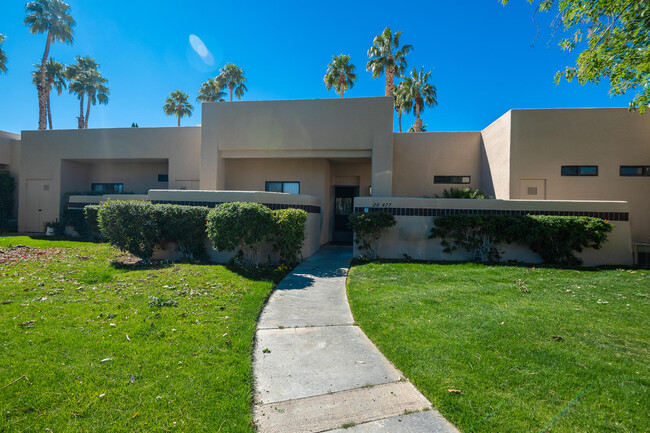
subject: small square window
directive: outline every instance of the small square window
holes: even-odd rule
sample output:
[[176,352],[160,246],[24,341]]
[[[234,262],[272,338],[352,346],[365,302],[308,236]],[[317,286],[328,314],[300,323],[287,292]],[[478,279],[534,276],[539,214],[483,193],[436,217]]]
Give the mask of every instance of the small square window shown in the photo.
[[527,195],[537,195],[537,187],[528,187],[527,190]]
[[168,182],[168,174],[158,174],[158,182]]

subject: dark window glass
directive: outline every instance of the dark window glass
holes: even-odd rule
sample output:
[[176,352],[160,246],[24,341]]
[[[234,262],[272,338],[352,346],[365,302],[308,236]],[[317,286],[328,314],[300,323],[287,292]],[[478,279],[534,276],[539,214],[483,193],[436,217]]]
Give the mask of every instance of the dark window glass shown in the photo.
[[265,190],[269,192],[280,192],[292,194],[300,194],[300,182],[285,182],[267,181],[266,183]]
[[123,183],[93,183],[91,186],[91,190],[95,192],[101,192],[107,194],[114,194],[123,192]]
[[471,180],[471,176],[434,176],[434,184],[469,184]]
[[561,176],[598,176],[598,166],[561,166]]
[[168,174],[158,174],[158,182],[168,182]]
[[650,176],[650,166],[620,166],[620,176]]

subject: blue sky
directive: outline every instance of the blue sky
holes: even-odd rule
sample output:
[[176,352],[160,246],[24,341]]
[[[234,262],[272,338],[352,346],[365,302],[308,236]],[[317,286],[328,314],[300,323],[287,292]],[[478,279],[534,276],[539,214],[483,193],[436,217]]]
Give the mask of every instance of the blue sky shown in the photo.
[[[89,128],[127,127],[136,122],[142,127],[176,126],[175,118],[165,116],[162,107],[170,91],[181,89],[196,98],[201,83],[214,76],[224,63],[233,62],[245,70],[249,90],[242,100],[310,99],[339,97],[332,91],[326,91],[322,78],[333,54],[349,54],[357,69],[358,81],[345,97],[382,96],[384,91],[384,78],[373,80],[365,66],[372,39],[387,26],[394,30],[402,30],[402,42],[414,45],[414,52],[407,57],[409,66],[431,70],[431,81],[438,89],[438,106],[426,109],[422,116],[429,131],[480,130],[511,108],[599,107],[627,106],[628,96],[609,98],[606,80],[598,86],[564,82],[555,86],[554,73],[575,62],[575,54],[561,52],[555,40],[550,41],[549,16],[537,16],[542,30],[537,40],[532,6],[522,0],[512,0],[506,8],[498,0],[438,1],[417,1],[406,4],[384,1],[351,1],[336,9],[332,3],[301,1],[128,1],[122,0],[96,1],[68,0],[76,22],[74,46],[55,44],[50,53],[57,60],[67,64],[73,63],[75,55],[90,55],[99,62],[101,72],[109,81],[111,95],[109,105],[92,107]],[[35,87],[31,83],[31,71],[43,54],[45,35],[31,35],[22,22],[25,16],[24,0],[3,0],[0,12],[0,33],[7,35],[4,48],[9,60],[9,73],[0,77],[0,130],[15,132],[37,129],[38,107]],[[52,96],[54,129],[76,128],[79,103],[75,96],[67,93]],[[189,35],[199,36],[214,58],[214,65],[208,65],[191,49]],[[194,126],[201,122],[200,104],[196,102],[194,116],[181,122],[185,126]],[[402,123],[405,130],[413,121],[413,116],[405,116]]]

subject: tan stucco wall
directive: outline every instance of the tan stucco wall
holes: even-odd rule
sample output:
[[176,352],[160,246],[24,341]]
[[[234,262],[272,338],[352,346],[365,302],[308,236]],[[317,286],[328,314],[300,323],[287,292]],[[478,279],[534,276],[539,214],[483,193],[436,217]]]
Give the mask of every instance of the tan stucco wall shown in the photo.
[[[481,132],[431,132],[427,133],[394,133],[393,159],[393,197],[432,197],[436,195],[441,195],[444,189],[469,187],[473,189],[479,188],[481,174],[480,160]],[[438,175],[450,175],[471,176],[471,184],[434,184],[434,178]]]
[[[19,231],[25,231],[30,213],[37,212],[35,200],[27,200],[28,196],[39,191],[43,196],[41,220],[50,221],[59,217],[61,196],[66,192],[63,188],[72,188],[92,178],[108,178],[109,164],[124,163],[135,160],[148,164],[159,164],[163,161],[168,161],[168,172],[170,184],[174,184],[177,179],[197,179],[200,163],[200,128],[135,128],[39,131],[26,131],[22,132],[20,169],[21,177],[19,187],[20,204],[19,209]],[[46,191],[40,185],[29,192],[27,186],[29,180],[42,180],[48,186]],[[80,172],[66,170],[62,177],[62,170],[67,166],[75,166]],[[95,167],[99,172],[95,175],[90,172],[89,167]],[[88,165],[101,162],[98,160],[103,160],[99,166]],[[137,188],[143,187],[143,183],[136,183]],[[128,170],[138,171],[136,167]]]
[[393,101],[389,97],[312,100],[212,103],[203,104],[202,118],[201,189],[224,189],[227,177],[224,159],[259,158],[365,158],[373,157],[372,178],[374,194],[390,194],[392,187],[392,129]]
[[480,185],[481,189],[499,199],[510,199],[510,149],[511,127],[511,110],[502,116],[487,127],[481,133],[482,142],[481,155],[481,180]]
[[[522,179],[546,179],[546,200],[610,200],[625,201],[629,202],[632,242],[650,242],[650,176],[624,177],[619,175],[620,165],[650,165],[650,116],[629,112],[625,108],[512,110],[511,170],[510,197],[521,198],[520,184]],[[561,165],[598,165],[597,177],[561,176]]]
[[[368,208],[379,206],[386,208],[467,209],[563,211],[601,212],[629,212],[628,204],[624,202],[562,201],[484,200],[384,198],[360,198],[355,198],[355,207]],[[397,225],[383,233],[380,239],[379,255],[383,258],[394,259],[403,259],[405,254],[417,260],[471,260],[472,258],[462,248],[451,253],[444,253],[440,239],[428,239],[433,223],[433,218],[426,216],[396,216]],[[608,265],[631,265],[633,258],[630,237],[630,223],[623,221],[611,221],[615,226],[600,250],[587,249],[578,255],[587,266]],[[512,245],[502,245],[499,249],[503,251],[502,260],[516,260],[531,263],[541,263],[541,258],[524,246]],[[355,243],[354,253],[357,257],[361,253]]]

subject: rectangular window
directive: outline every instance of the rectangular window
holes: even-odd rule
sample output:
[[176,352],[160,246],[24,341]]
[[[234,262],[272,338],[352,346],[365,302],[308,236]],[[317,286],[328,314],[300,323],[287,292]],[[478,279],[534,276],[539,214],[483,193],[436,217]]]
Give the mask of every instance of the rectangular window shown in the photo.
[[300,194],[300,182],[290,182],[270,181],[266,181],[265,191],[272,192],[279,192],[293,194]]
[[620,166],[620,176],[650,176],[650,166]]
[[434,176],[434,184],[469,184],[471,180],[471,176]]
[[561,176],[598,176],[598,166],[561,166]]
[[115,194],[123,192],[123,183],[93,183],[91,186],[91,190],[95,192],[101,192],[107,194]]
[[168,174],[158,174],[158,182],[168,182]]

